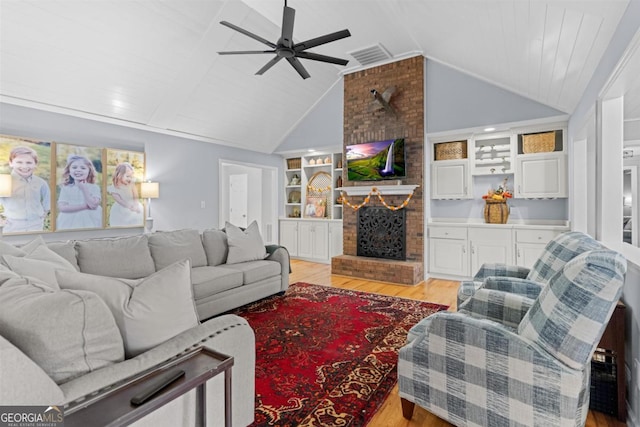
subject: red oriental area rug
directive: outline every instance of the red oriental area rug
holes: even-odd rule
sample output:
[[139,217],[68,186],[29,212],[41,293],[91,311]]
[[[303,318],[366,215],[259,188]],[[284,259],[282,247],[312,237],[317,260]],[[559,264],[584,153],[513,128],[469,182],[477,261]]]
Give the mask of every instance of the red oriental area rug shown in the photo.
[[370,420],[396,383],[398,351],[404,344],[408,330],[417,322],[435,312],[449,308],[442,305],[414,300],[296,282],[283,296],[275,296],[238,309],[234,313],[246,318],[254,330],[256,337],[256,412],[254,426],[363,426]]

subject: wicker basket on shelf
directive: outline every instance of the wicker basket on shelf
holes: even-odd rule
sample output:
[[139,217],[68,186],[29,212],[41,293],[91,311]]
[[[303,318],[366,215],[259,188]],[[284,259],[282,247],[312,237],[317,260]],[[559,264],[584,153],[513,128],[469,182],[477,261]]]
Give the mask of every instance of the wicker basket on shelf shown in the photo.
[[454,141],[450,142],[438,143],[434,144],[435,154],[435,161],[443,160],[462,159],[467,158],[467,141]]
[[507,222],[509,215],[509,208],[507,204],[506,200],[502,200],[486,199],[485,202],[484,217],[486,223],[497,224],[504,224]]
[[300,169],[301,167],[301,158],[289,158],[291,159],[287,159],[287,165],[288,169]]
[[555,149],[555,132],[551,131],[552,132],[546,132],[522,135],[522,149],[523,153],[527,154],[532,153],[553,152]]

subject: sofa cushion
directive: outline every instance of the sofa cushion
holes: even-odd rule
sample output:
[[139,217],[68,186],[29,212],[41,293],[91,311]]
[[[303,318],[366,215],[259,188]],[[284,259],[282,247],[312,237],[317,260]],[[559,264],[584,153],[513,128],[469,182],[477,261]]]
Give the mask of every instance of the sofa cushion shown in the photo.
[[41,280],[55,289],[59,289],[55,274],[55,270],[63,270],[76,271],[74,267],[69,262],[46,246],[42,245],[37,247],[31,252],[22,257],[7,255],[2,256],[5,262],[11,270],[23,276],[34,277]]
[[272,277],[281,275],[281,266],[278,262],[262,260],[260,261],[252,261],[238,264],[224,265],[219,267],[235,271],[240,271],[243,276],[243,284],[250,284]]
[[227,235],[224,231],[215,229],[204,230],[202,234],[202,240],[209,266],[217,266],[226,263],[228,252],[228,244]]
[[57,383],[62,383],[91,371],[123,360],[124,353],[123,342],[113,316],[103,300],[92,292],[69,290],[55,291],[38,280],[27,278],[15,278],[7,281],[0,289],[0,328],[2,335],[34,361]]
[[71,240],[64,242],[57,242],[47,243],[47,247],[68,261],[74,267],[76,271],[80,270],[77,260],[75,245],[75,242]]
[[95,239],[76,242],[78,264],[81,272],[103,276],[136,279],[146,277],[155,272],[155,265],[148,244],[147,235],[136,236],[121,238]]
[[131,280],[99,276],[76,272],[58,271],[57,276],[61,288],[92,291],[99,295],[106,303],[113,315],[122,335],[127,358],[133,357],[199,324],[192,291],[189,260],[182,260],[143,279]]
[[218,267],[205,266],[192,269],[192,283],[194,292],[194,296],[196,301],[221,292],[241,286],[243,283],[243,277],[242,272]]
[[192,267],[207,266],[207,258],[199,232],[196,230],[187,229],[167,232],[158,232],[151,234],[148,238],[149,246],[156,270],[160,270],[174,263],[184,259],[190,259]]
[[265,259],[268,255],[256,221],[254,221],[244,230],[228,222],[225,223],[225,228],[227,235],[229,249],[226,264],[232,264],[248,261]]

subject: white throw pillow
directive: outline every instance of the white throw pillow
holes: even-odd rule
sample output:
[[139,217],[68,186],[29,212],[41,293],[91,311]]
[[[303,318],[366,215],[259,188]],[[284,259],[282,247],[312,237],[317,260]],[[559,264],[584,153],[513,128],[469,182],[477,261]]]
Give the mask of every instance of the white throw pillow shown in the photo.
[[225,229],[227,236],[229,249],[226,263],[231,264],[264,259],[268,255],[256,221],[254,221],[243,231],[238,227],[228,222],[225,223]]
[[12,271],[26,277],[33,277],[43,281],[55,290],[60,290],[56,279],[55,270],[61,270],[76,271],[71,263],[44,245],[40,245],[31,250],[32,251],[24,256],[3,255],[4,261]]
[[92,292],[69,290],[55,291],[36,279],[18,277],[5,282],[0,288],[0,330],[3,336],[41,367],[56,383],[60,384],[100,368],[123,360],[124,356],[123,342],[112,314],[102,299]]
[[189,260],[184,260],[173,264],[143,279],[121,279],[94,275],[72,271],[57,271],[57,279],[62,289],[86,290],[95,292],[103,299],[112,312],[123,338],[127,358],[134,357],[199,324],[193,295]]

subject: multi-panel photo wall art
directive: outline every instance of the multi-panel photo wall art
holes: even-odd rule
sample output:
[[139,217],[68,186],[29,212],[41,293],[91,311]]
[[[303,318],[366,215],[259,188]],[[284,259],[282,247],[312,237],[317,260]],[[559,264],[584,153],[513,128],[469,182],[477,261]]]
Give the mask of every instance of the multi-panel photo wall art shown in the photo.
[[145,156],[143,152],[120,150],[55,142],[5,135],[0,135],[0,174],[10,174],[12,186],[10,197],[0,197],[0,224],[3,228],[3,234],[40,233],[44,232],[125,227],[143,227],[145,219],[143,202],[140,196],[140,185],[145,175]]

